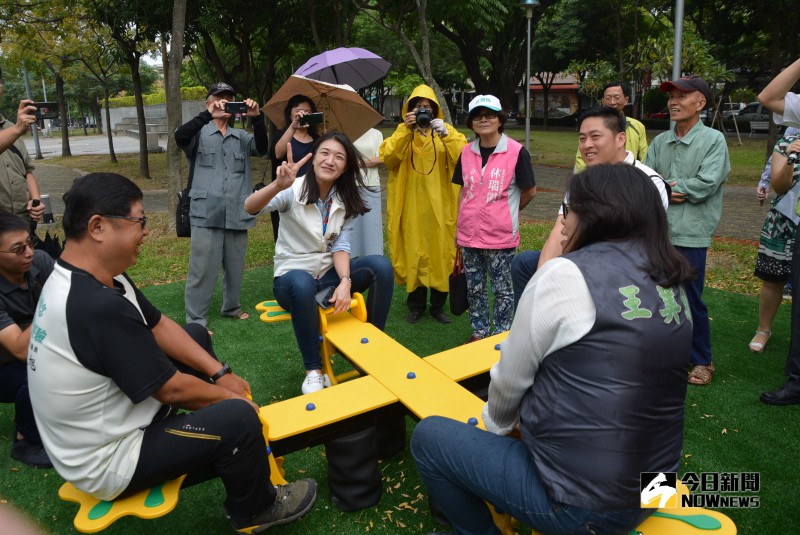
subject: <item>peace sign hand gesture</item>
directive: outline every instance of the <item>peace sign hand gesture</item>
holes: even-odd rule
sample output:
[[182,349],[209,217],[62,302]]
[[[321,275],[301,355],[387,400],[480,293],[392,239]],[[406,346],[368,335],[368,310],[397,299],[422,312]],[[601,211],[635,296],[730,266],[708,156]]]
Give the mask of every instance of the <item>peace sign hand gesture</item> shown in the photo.
[[276,181],[281,191],[291,187],[296,178],[299,171],[313,155],[310,153],[308,154],[298,162],[294,163],[292,151],[291,143],[287,143],[287,160],[282,163],[276,170]]

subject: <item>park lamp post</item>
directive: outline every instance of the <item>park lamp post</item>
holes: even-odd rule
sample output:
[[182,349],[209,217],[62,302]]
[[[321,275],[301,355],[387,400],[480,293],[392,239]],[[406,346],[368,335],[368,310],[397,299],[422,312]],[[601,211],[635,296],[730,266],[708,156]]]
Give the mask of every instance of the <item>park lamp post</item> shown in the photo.
[[526,103],[525,107],[526,111],[525,126],[525,147],[530,153],[530,81],[531,75],[530,71],[531,67],[531,21],[534,7],[538,5],[538,0],[521,0],[520,5],[526,9],[527,27],[527,65],[525,82],[526,90]]

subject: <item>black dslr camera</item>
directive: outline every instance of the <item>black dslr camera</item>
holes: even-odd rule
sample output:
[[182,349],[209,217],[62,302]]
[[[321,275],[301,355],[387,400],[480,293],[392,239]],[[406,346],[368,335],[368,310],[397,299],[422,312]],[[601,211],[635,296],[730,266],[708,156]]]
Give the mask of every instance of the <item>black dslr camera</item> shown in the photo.
[[433,117],[432,111],[426,108],[418,108],[415,113],[416,123],[419,127],[424,129],[430,127]]

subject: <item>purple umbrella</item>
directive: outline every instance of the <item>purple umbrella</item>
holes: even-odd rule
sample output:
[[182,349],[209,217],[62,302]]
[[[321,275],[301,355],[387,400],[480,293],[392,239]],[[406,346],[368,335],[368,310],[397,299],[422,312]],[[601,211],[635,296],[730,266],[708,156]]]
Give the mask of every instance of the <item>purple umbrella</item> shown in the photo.
[[293,74],[333,84],[346,84],[357,90],[368,86],[386,75],[390,67],[390,63],[370,51],[360,48],[346,48],[342,47],[324,52],[311,58]]

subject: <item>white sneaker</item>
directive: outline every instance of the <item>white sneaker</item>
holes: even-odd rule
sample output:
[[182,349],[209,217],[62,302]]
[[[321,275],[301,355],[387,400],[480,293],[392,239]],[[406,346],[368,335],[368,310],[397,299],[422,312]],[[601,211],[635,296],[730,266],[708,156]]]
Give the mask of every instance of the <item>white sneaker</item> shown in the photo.
[[331,386],[330,378],[327,374],[323,374],[319,373],[313,373],[307,374],[302,384],[301,391],[302,389],[302,394],[307,394],[318,391]]

